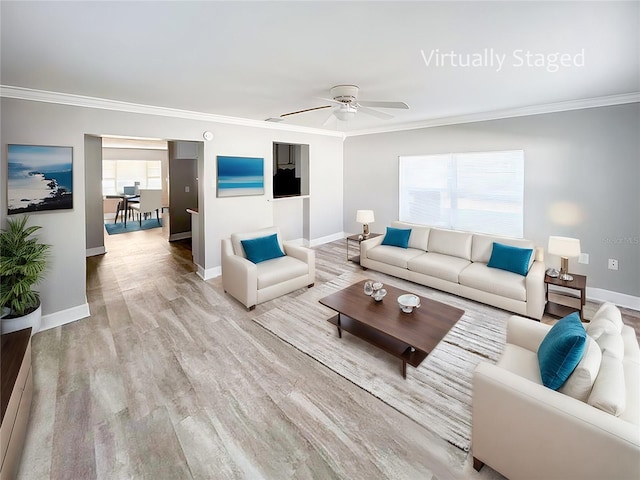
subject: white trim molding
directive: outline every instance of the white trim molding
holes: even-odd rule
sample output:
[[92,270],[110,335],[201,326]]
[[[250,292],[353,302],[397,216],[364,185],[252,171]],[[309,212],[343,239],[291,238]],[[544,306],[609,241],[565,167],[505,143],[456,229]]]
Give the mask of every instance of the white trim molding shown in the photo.
[[586,299],[598,302],[610,302],[618,306],[624,307],[640,311],[640,297],[597,288],[586,287]]
[[393,132],[460,124],[494,120],[575,110],[633,103],[640,103],[640,91],[631,93],[615,95],[568,101],[539,105],[461,115],[457,116],[436,118],[417,122],[385,126],[348,132],[344,133],[346,137]]
[[334,234],[322,237],[317,238],[310,241],[308,246],[313,247],[324,244],[343,239],[345,238],[344,232],[339,232]]
[[70,323],[90,316],[90,311],[88,302],[84,304],[47,315],[42,315],[42,324],[39,331],[43,331]]
[[85,256],[88,257],[102,255],[106,253],[106,250],[104,246],[99,246],[101,247],[97,247],[86,249],[86,253]]
[[197,265],[197,270],[196,274],[205,281],[221,276],[222,272],[221,270],[221,266],[213,267],[214,268],[205,269],[199,265]]
[[279,124],[271,122],[200,112],[126,102],[72,94],[39,90],[14,86],[0,85],[0,97],[73,106],[142,114],[195,120],[275,130],[297,132],[344,138],[345,132],[287,124]]

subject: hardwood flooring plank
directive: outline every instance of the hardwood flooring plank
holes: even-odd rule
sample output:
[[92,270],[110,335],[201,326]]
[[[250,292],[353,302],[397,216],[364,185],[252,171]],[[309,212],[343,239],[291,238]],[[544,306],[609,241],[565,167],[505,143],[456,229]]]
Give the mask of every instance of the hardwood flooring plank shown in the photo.
[[[133,478],[168,479],[366,479],[377,478],[441,480],[470,478],[481,480],[502,478],[488,467],[476,474],[467,455],[258,325],[251,319],[281,306],[282,316],[289,316],[295,298],[309,291],[306,287],[257,306],[251,312],[223,291],[221,277],[205,281],[196,275],[188,241],[166,242],[164,228],[104,237],[108,254],[87,258],[87,297],[92,317],[36,334],[33,339],[34,397],[19,475],[20,479],[60,478],[91,479]],[[347,261],[344,239],[316,248],[316,286],[347,272],[362,272],[359,266]],[[623,310],[624,321],[640,331],[640,312]],[[589,319],[597,305],[589,301],[584,311]],[[457,298],[434,292],[435,296],[455,304]],[[367,275],[376,278],[383,275],[369,270]]]

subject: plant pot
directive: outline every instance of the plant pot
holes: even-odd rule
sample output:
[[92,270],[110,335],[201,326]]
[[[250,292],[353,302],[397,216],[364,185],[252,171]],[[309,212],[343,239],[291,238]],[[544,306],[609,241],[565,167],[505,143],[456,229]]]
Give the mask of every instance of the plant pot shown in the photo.
[[42,307],[41,303],[36,310],[28,314],[21,317],[11,318],[4,318],[5,311],[0,323],[2,334],[13,332],[31,327],[32,329],[31,334],[32,336],[40,330],[42,315]]

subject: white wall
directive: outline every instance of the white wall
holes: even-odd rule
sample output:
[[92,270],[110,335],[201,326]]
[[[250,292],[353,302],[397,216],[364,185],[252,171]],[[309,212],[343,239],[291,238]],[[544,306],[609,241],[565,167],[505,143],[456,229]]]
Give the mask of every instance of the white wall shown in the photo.
[[[570,260],[570,271],[588,275],[587,286],[640,298],[640,106],[633,104],[421,129],[400,132],[347,137],[344,148],[345,182],[344,188],[345,232],[358,232],[362,227],[354,221],[356,209],[374,209],[376,222],[370,226],[373,232],[384,232],[385,226],[398,217],[398,155],[521,149],[525,150],[525,193],[524,236],[546,249],[550,234],[580,238],[582,251],[590,254],[590,265],[579,265],[575,259]],[[620,271],[607,270],[607,258],[619,259]],[[559,267],[559,259],[547,256],[547,264]]]
[[[220,240],[234,232],[271,225],[273,221],[271,196],[272,170],[272,145],[273,141],[310,144],[311,184],[310,232],[312,241],[328,237],[340,237],[342,230],[342,192],[343,188],[342,153],[342,137],[283,131],[148,114],[131,113],[6,98],[1,98],[2,173],[7,171],[6,144],[64,145],[73,147],[74,161],[73,183],[74,207],[72,211],[50,212],[35,214],[33,220],[43,226],[41,238],[52,246],[50,269],[46,279],[40,287],[43,304],[43,315],[52,317],[79,318],[86,307],[85,264],[85,135],[114,135],[194,141],[202,141],[202,133],[207,130],[213,132],[214,140],[205,142],[199,182],[201,203],[199,216],[204,238],[203,270],[213,275],[220,270]],[[252,197],[216,198],[216,155],[265,157],[265,195]],[[6,184],[3,180],[0,184],[0,197],[3,201],[0,217],[2,225],[6,227]],[[92,195],[101,195],[97,178],[88,191]]]

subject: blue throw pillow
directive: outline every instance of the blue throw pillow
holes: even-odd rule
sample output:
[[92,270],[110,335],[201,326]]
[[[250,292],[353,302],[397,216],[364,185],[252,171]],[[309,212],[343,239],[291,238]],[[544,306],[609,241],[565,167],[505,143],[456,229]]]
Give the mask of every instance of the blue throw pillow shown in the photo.
[[497,268],[519,274],[523,276],[527,275],[529,268],[529,263],[533,250],[529,249],[506,245],[494,242],[491,256],[487,267]]
[[284,256],[277,239],[277,234],[272,234],[274,235],[245,240],[240,240],[248,259],[255,264],[268,260]]
[[582,358],[586,349],[587,341],[586,331],[582,324],[578,313],[574,312],[560,320],[551,328],[541,343],[537,353],[543,384],[549,388],[556,390],[562,386],[574,370]]
[[407,249],[408,247],[409,238],[411,233],[411,229],[400,229],[391,227],[387,227],[385,236],[382,242],[382,245],[386,245],[395,246]]

